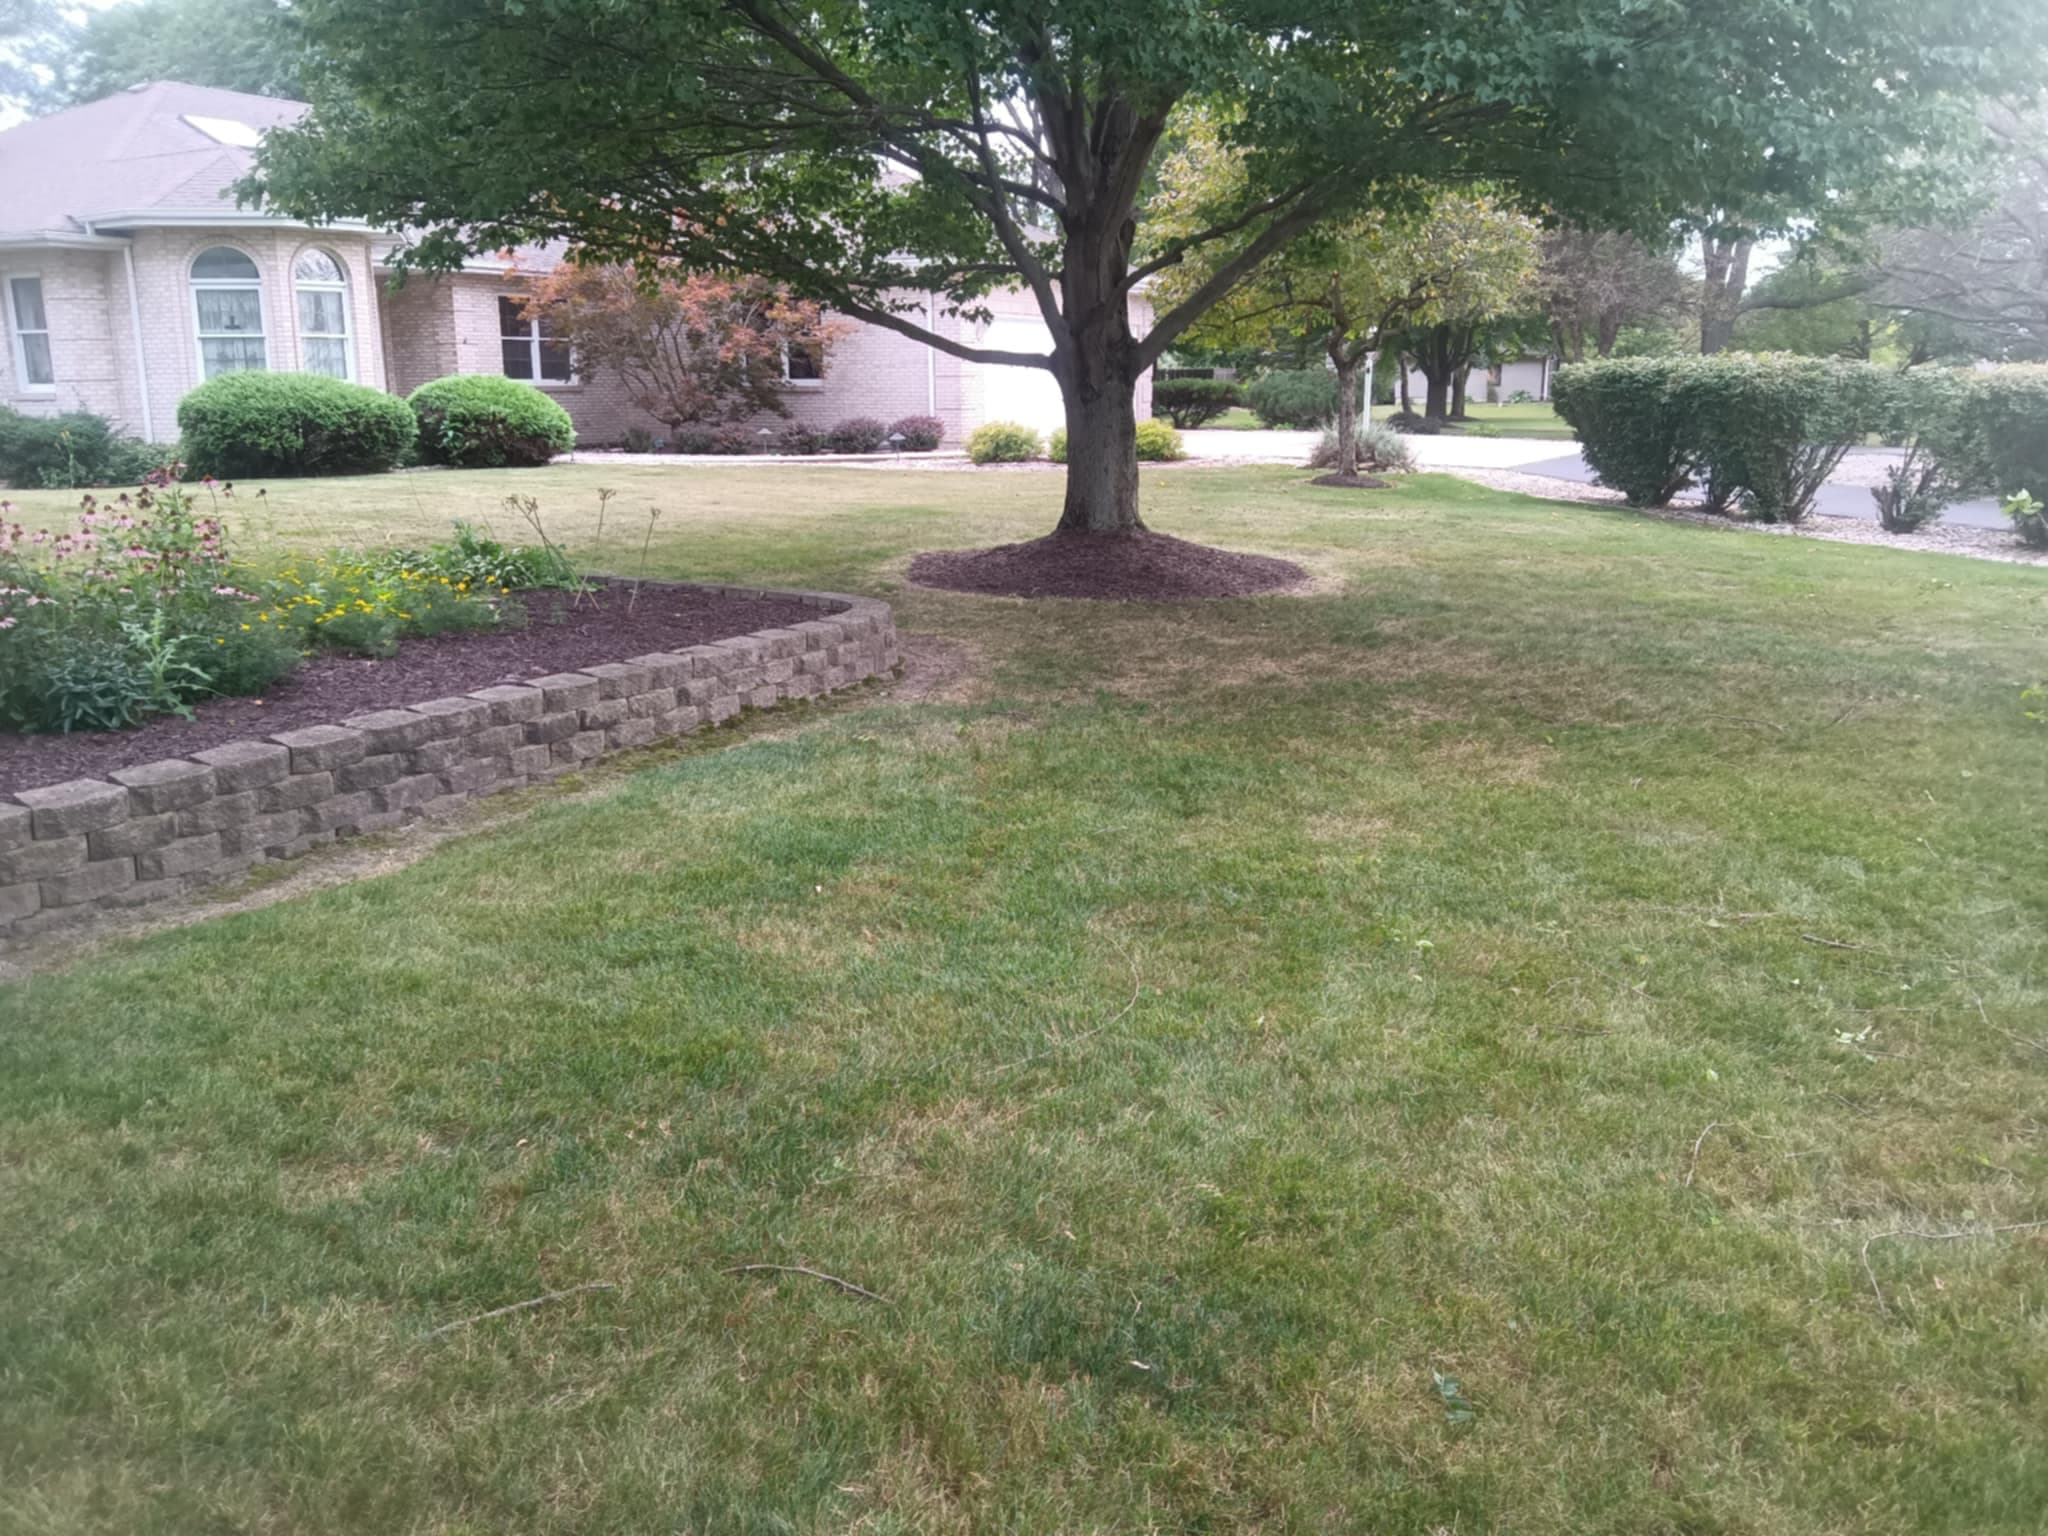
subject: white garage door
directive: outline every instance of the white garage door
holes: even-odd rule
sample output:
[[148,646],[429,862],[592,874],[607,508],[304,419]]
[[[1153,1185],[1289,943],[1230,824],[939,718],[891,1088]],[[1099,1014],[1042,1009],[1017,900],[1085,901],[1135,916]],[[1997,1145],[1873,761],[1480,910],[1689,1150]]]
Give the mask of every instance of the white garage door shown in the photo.
[[[982,364],[985,421],[1014,421],[1048,433],[1065,425],[1064,404],[1056,381],[1048,370],[1034,367]],[[1052,351],[1051,340],[1042,320],[1026,317],[997,317],[991,322],[982,344],[992,349],[1048,354]]]

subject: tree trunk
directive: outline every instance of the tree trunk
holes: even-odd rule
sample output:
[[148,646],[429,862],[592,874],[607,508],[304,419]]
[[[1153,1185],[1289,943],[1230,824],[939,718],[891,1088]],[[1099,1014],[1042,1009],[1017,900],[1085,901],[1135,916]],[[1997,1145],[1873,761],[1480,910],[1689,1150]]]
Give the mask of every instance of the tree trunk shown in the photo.
[[1432,418],[1443,419],[1449,416],[1449,376],[1432,371],[1426,363],[1423,369],[1426,382],[1424,414]]
[[1067,472],[1063,509],[1057,533],[1126,534],[1143,530],[1137,507],[1138,477],[1135,436],[1134,380],[1125,378],[1119,387],[1113,383],[1087,391],[1066,388]]
[[1703,355],[1715,355],[1730,344],[1747,282],[1747,271],[1754,242],[1709,236],[1702,239],[1702,256],[1704,272],[1701,309],[1701,350]]
[[1120,288],[1127,252],[1126,242],[1111,240],[1110,249],[1089,259],[1086,240],[1070,248],[1061,283],[1069,332],[1065,344],[1057,343],[1053,369],[1062,389],[1067,429],[1067,473],[1063,511],[1055,532],[1126,536],[1145,529],[1139,516],[1134,389],[1139,372],[1138,344],[1130,331],[1128,309]]
[[1405,415],[1412,415],[1409,378],[1412,360],[1408,354],[1397,354],[1396,368],[1398,384],[1399,410]]
[[1335,426],[1337,441],[1335,472],[1338,476],[1353,477],[1357,476],[1359,365],[1356,359],[1348,362],[1341,357],[1333,358],[1337,384],[1337,404]]
[[1596,341],[1597,355],[1603,359],[1611,356],[1618,341],[1621,324],[1619,317],[1602,315],[1598,323],[1598,331]]
[[1465,419],[1467,415],[1466,402],[1470,370],[1468,366],[1455,369],[1452,375],[1449,416],[1453,419]]

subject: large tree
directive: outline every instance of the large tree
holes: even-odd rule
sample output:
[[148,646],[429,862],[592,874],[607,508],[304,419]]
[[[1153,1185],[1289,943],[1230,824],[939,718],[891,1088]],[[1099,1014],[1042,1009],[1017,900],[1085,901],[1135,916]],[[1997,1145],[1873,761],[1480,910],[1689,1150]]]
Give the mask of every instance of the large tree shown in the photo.
[[[304,0],[295,8],[323,59],[306,123],[271,135],[249,191],[300,217],[356,216],[415,231],[409,261],[445,267],[469,252],[562,237],[596,260],[674,259],[693,269],[758,273],[835,309],[971,359],[1051,370],[1065,399],[1070,463],[1061,528],[1113,534],[1137,528],[1133,388],[1142,371],[1260,262],[1320,220],[1357,211],[1415,179],[1487,178],[1585,223],[1661,229],[1690,209],[1739,202],[1759,221],[1782,222],[1976,122],[1957,102],[2038,78],[2048,25],[2036,0],[1731,0],[1709,7],[1658,0],[1556,0],[1518,7],[1379,0],[1316,7],[1251,0],[812,0]],[[1174,107],[1186,99],[1218,103],[1251,170],[1238,205],[1140,261],[1142,201]],[[995,287],[1029,291],[1050,332],[1051,354],[996,351],[921,323],[925,292],[970,314]],[[1133,289],[1193,253],[1221,246],[1210,277],[1138,334],[1127,315]]]
[[1962,347],[1983,357],[2022,360],[2048,358],[2048,111],[2022,112],[1995,106],[1987,114],[1987,124],[2002,153],[1993,161],[1980,212],[1972,219],[1890,231],[1878,237],[1865,291],[1870,300],[1911,316],[1920,333],[1931,331],[1952,347]]
[[1553,347],[1562,363],[1585,362],[1589,348],[1597,357],[1610,357],[1625,327],[1676,318],[1687,310],[1692,298],[1691,288],[1667,242],[1649,242],[1623,231],[1556,228],[1543,235],[1539,281],[1544,317]]
[[306,53],[295,7],[275,0],[142,0],[91,11],[64,59],[59,88],[67,102],[89,101],[144,81],[169,80],[292,99],[300,95]]
[[53,94],[52,79],[70,41],[72,22],[55,0],[0,0],[0,127],[11,113],[27,112],[41,106]]

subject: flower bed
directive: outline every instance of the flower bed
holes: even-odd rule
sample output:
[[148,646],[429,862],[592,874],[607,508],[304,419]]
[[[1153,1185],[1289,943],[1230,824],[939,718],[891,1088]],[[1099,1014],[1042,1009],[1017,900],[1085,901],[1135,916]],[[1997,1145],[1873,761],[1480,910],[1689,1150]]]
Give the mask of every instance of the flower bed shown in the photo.
[[727,638],[635,655],[267,734],[17,792],[0,802],[0,947],[116,909],[138,907],[336,839],[396,828],[418,817],[445,814],[482,795],[559,777],[608,754],[702,729],[739,713],[852,686],[896,667],[894,620],[886,603],[853,596],[721,586],[663,589],[754,602],[784,602],[815,616]]

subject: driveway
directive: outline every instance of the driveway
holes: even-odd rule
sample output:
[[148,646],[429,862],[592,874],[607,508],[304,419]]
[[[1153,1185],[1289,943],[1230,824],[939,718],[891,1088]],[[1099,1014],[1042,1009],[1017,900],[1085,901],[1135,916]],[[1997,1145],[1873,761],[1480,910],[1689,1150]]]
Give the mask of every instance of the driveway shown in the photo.
[[[1576,447],[1545,439],[1439,436],[1409,436],[1419,467],[1432,470],[1495,469],[1589,484],[1595,477]],[[1201,457],[1233,458],[1245,461],[1303,464],[1321,434],[1315,432],[1196,429],[1182,433],[1190,454]],[[1818,495],[1815,511],[1820,515],[1874,521],[1877,514],[1868,487],[1879,482],[1884,469],[1901,458],[1897,449],[1853,449]],[[2011,525],[1994,500],[1980,499],[1951,504],[1944,512],[1944,521],[1963,526],[2008,530]]]

